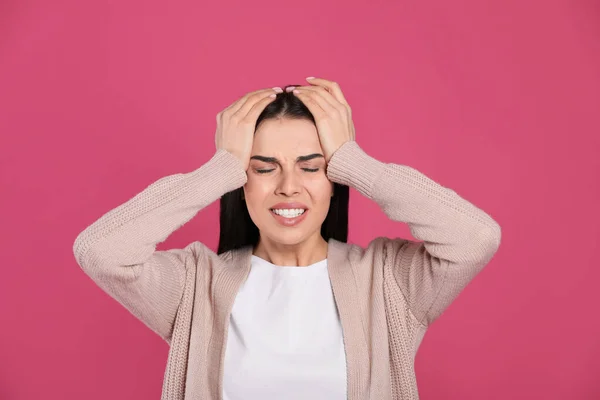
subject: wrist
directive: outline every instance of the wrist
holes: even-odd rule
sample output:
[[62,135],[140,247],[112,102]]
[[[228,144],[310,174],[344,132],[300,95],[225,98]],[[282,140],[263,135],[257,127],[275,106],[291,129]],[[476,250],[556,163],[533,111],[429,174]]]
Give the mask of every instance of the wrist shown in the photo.
[[330,180],[334,182],[353,187],[361,193],[371,199],[371,194],[374,184],[385,167],[385,164],[368,155],[354,140],[347,142],[340,146],[332,156],[327,169],[327,175]]

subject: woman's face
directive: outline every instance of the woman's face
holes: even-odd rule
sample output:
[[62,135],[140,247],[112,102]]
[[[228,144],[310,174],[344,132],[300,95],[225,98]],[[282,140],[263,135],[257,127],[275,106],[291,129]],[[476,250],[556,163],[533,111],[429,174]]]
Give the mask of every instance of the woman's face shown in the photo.
[[329,209],[333,186],[326,176],[326,164],[315,125],[310,120],[300,119],[283,119],[265,119],[259,126],[255,133],[244,193],[248,210],[253,221],[260,231],[261,238],[267,238],[277,243],[288,245],[298,244],[315,235],[320,235],[320,229]]

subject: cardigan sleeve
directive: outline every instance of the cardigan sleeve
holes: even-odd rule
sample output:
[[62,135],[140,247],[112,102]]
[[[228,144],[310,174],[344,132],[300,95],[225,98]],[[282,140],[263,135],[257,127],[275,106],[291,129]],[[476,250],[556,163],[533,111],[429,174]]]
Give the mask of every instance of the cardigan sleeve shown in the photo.
[[501,237],[501,227],[492,217],[448,188],[442,186],[410,166],[383,163],[367,155],[355,141],[344,143],[333,155],[328,166],[328,176],[332,181],[351,186],[367,197],[373,199],[390,219],[407,223],[412,234],[418,241],[399,239],[383,239],[383,251],[384,263],[393,267],[393,275],[404,296],[413,315],[426,327],[446,309],[462,290],[491,259],[499,248]]
[[192,218],[203,208],[230,191],[242,186],[246,180],[246,174],[241,163],[231,153],[219,149],[208,162],[194,171],[164,177],[151,184],[128,201],[105,214],[78,235],[73,246],[74,255],[80,267],[95,283],[165,340],[169,340],[180,300],[182,296],[187,267],[194,264],[197,257],[195,242],[182,249],[157,251],[156,246]]

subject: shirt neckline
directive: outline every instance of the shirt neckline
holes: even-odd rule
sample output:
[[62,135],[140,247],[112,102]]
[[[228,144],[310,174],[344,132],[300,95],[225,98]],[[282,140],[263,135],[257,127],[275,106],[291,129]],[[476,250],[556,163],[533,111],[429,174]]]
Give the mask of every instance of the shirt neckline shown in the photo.
[[251,255],[251,260],[253,265],[260,265],[278,269],[283,270],[312,270],[325,268],[327,265],[327,259],[321,260],[307,266],[282,266],[276,265],[260,257],[255,255]]

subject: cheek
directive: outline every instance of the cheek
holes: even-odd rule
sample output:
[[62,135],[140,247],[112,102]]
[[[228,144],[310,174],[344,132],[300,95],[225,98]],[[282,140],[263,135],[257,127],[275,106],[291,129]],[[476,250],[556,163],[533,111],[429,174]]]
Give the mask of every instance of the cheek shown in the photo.
[[244,193],[247,205],[249,209],[254,209],[260,207],[262,207],[268,195],[271,191],[270,186],[265,180],[260,180],[253,178],[255,177],[250,176],[247,181],[244,187]]
[[332,193],[332,183],[327,179],[325,178],[323,179],[311,181],[306,183],[306,188],[312,199],[315,204],[313,205],[321,206],[328,208],[330,200]]

